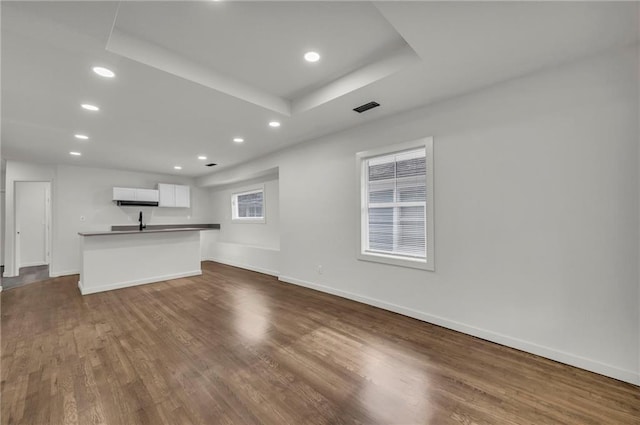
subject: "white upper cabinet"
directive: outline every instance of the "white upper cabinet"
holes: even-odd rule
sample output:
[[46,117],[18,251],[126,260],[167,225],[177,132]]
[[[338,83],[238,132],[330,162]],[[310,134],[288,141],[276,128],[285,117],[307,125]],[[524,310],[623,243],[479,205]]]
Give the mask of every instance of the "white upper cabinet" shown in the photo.
[[136,200],[139,201],[154,202],[158,202],[159,200],[159,194],[158,190],[148,189],[136,189]]
[[175,189],[173,184],[158,184],[159,198],[159,207],[175,207]]
[[158,184],[159,200],[159,207],[171,207],[190,208],[190,187],[185,185],[163,184]]
[[139,202],[158,202],[159,198],[158,190],[151,189],[129,188],[117,187],[113,187],[113,200],[116,201]]
[[113,187],[113,201],[136,201],[136,188],[131,188]]
[[175,206],[177,207],[190,208],[190,187],[185,185],[175,185]]

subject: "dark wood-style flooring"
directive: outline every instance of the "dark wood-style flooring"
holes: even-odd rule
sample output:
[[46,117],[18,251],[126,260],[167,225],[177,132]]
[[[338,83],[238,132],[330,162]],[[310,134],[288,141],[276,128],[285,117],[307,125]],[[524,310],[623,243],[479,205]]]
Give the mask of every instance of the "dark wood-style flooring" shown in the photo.
[[1,424],[155,425],[224,424],[537,424],[640,424],[640,388],[621,382],[389,312],[300,287],[281,283],[272,277],[206,261],[203,265],[203,276],[181,279],[81,297],[77,288],[77,276],[52,279],[2,293]]

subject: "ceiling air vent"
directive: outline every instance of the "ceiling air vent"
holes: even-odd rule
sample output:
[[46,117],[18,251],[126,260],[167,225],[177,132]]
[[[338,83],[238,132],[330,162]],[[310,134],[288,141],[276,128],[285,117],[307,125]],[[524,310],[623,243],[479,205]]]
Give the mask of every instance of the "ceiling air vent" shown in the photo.
[[208,167],[212,167],[218,164],[214,163],[209,163],[205,165]]
[[367,103],[353,109],[355,111],[359,113],[362,113],[373,108],[380,106],[380,104],[374,101]]

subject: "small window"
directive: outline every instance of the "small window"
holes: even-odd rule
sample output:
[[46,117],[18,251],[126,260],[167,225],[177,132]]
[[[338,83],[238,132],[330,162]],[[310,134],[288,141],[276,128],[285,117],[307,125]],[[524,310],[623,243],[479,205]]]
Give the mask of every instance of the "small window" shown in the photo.
[[265,223],[264,198],[264,189],[262,186],[261,188],[234,194],[232,196],[232,220],[236,221]]
[[357,157],[360,176],[361,202],[361,245],[358,257],[361,259],[430,270],[434,270],[433,239],[433,213],[432,138],[378,150],[359,153]]

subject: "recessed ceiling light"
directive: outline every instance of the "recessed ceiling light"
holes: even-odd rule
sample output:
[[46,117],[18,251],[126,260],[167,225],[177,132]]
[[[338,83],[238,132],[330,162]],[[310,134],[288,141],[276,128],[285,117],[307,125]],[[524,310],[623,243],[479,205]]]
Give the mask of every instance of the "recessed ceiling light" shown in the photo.
[[304,59],[309,62],[315,62],[319,61],[320,57],[320,56],[317,52],[311,51],[308,52],[304,54]]
[[81,134],[75,134],[74,137],[78,139],[84,140],[88,140],[89,138],[88,136]]
[[97,66],[92,68],[94,72],[100,76],[107,78],[111,78],[115,77],[115,73],[109,69],[102,67]]
[[99,107],[95,106],[96,105],[87,104],[83,104],[80,106],[84,109],[91,111],[99,111]]
[[182,168],[181,166],[174,166],[174,169],[179,170],[183,169]]
[[70,153],[70,155],[77,156],[81,156],[81,153],[80,152],[72,151],[68,153]]
[[206,160],[207,158],[206,156],[202,155],[198,156],[198,159],[201,160]]
[[276,121],[271,121],[271,123],[270,121],[268,126],[276,128],[281,126],[280,122]]
[[241,143],[245,141],[244,140],[243,138],[234,138],[233,141],[237,143]]

